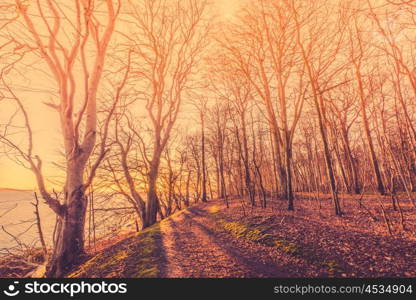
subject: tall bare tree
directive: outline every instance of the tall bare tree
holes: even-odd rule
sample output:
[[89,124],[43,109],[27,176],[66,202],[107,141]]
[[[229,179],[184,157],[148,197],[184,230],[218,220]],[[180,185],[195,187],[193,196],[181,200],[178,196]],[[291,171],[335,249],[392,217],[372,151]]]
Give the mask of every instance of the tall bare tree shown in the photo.
[[130,1],[129,10],[133,19],[133,32],[130,38],[135,53],[133,61],[136,70],[134,79],[136,80],[137,99],[145,101],[145,109],[150,120],[152,133],[151,152],[148,157],[149,167],[147,178],[147,198],[143,225],[147,227],[155,223],[159,206],[157,191],[157,183],[161,156],[169,140],[171,133],[183,104],[183,99],[187,94],[190,88],[190,82],[194,79],[193,72],[195,71],[206,43],[207,25],[203,18],[206,2],[193,0],[182,1],[152,0],[145,0],[140,2]]
[[[60,224],[53,254],[48,267],[47,276],[56,277],[62,276],[65,272],[84,252],[84,227],[87,202],[85,191],[92,183],[96,170],[107,151],[105,139],[106,134],[98,147],[99,153],[87,177],[85,176],[86,165],[96,145],[97,135],[97,95],[105,64],[106,54],[115,26],[121,3],[109,0],[105,1],[105,18],[97,15],[98,7],[89,1],[72,1],[71,6],[72,12],[69,17],[62,11],[62,3],[48,0],[29,3],[24,1],[16,0],[15,5],[19,21],[14,28],[10,28],[10,35],[17,28],[16,36],[11,36],[19,48],[27,49],[26,54],[37,55],[46,65],[45,71],[53,78],[57,91],[57,101],[46,104],[58,112],[65,150],[65,172],[64,199],[62,203],[48,191],[42,171],[42,159],[33,153],[33,138],[30,123],[30,111],[24,107],[23,102],[14,90],[13,84],[7,84],[7,88],[12,98],[17,102],[23,117],[29,140],[27,149],[20,152],[35,175],[40,193],[51,209],[59,216]],[[24,32],[25,40],[20,40],[20,32]],[[2,139],[12,147],[11,140]],[[108,118],[105,126],[107,131],[110,118]]]

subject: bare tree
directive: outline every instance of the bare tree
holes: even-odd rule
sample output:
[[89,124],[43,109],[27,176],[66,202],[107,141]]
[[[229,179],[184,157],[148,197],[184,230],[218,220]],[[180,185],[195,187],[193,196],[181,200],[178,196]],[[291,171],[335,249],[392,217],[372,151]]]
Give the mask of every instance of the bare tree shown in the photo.
[[[339,65],[337,58],[343,43],[343,31],[345,30],[340,19],[336,19],[335,26],[333,34],[333,38],[322,36],[322,28],[330,26],[327,20],[332,12],[330,8],[325,8],[326,1],[319,1],[315,3],[308,3],[303,5],[298,1],[291,0],[285,1],[288,9],[292,11],[296,26],[296,34],[297,44],[300,49],[302,58],[311,87],[311,92],[314,105],[316,109],[322,141],[324,146],[324,150],[327,173],[330,180],[331,193],[336,215],[341,215],[342,213],[338,197],[338,190],[328,138],[326,119],[327,110],[324,95],[326,91],[330,90],[339,85],[339,82],[333,86],[329,86],[333,81],[333,77],[338,73],[343,64]],[[316,20],[324,20],[321,22]]]
[[[120,8],[120,4],[110,0],[105,2],[106,19],[102,20],[96,15],[98,8],[90,1],[74,1],[72,5],[73,13],[70,18],[62,12],[62,3],[47,0],[29,4],[23,1],[16,0],[15,7],[19,16],[18,30],[24,31],[28,40],[15,40],[18,47],[30,50],[25,52],[38,55],[45,64],[56,85],[58,92],[58,102],[46,103],[59,114],[65,152],[65,170],[66,176],[64,190],[65,197],[63,204],[48,192],[42,172],[42,160],[33,153],[33,138],[28,109],[24,107],[23,102],[15,92],[13,85],[3,81],[11,97],[16,101],[23,116],[29,140],[27,148],[24,150],[3,136],[2,140],[10,146],[16,148],[35,175],[40,193],[52,210],[59,216],[60,224],[55,249],[48,267],[47,276],[54,277],[62,276],[65,272],[84,252],[84,227],[87,202],[85,191],[92,183],[96,170],[107,151],[105,138],[100,142],[99,153],[89,175],[85,178],[85,170],[87,162],[96,146],[97,116],[97,94],[104,67],[107,48],[110,42]],[[80,72],[82,79],[78,81],[74,72]],[[69,27],[72,29],[71,37],[67,36]],[[16,28],[11,28],[11,36]],[[108,129],[109,118],[106,124]]]
[[204,96],[200,95],[196,95],[194,103],[193,103],[197,110],[199,117],[201,125],[201,155],[202,181],[201,186],[202,184],[202,189],[201,202],[207,202],[207,175],[206,152],[206,116],[208,105],[208,98]]
[[[378,160],[376,154],[375,148],[371,134],[367,110],[367,102],[370,97],[365,94],[365,85],[363,75],[363,65],[365,57],[365,47],[362,34],[363,31],[360,27],[358,16],[354,16],[352,28],[349,29],[349,35],[350,57],[354,69],[354,73],[358,88],[358,92],[360,103],[360,109],[363,127],[370,153],[371,160],[377,184],[377,190],[381,195],[385,195],[385,190],[380,169]],[[369,89],[369,93],[374,92]]]
[[241,74],[247,78],[256,94],[262,101],[273,138],[277,167],[284,198],[288,200],[288,210],[294,210],[292,180],[292,145],[296,127],[301,115],[307,83],[303,80],[304,74],[303,65],[299,63],[299,54],[296,48],[295,23],[290,11],[281,3],[274,3],[270,1],[261,1],[259,5],[253,5],[245,9],[240,19],[240,23],[230,29],[229,36],[219,41],[221,46],[228,52],[227,56],[230,61]]
[[188,0],[187,1],[145,0],[139,3],[130,2],[129,10],[133,19],[133,24],[134,31],[132,36],[128,37],[133,45],[135,54],[133,58],[135,73],[134,80],[136,81],[137,99],[145,101],[145,109],[151,122],[152,140],[149,148],[151,152],[147,158],[149,165],[147,177],[147,196],[143,226],[147,227],[155,223],[159,206],[157,191],[157,183],[161,156],[169,140],[171,132],[174,126],[183,103],[183,99],[186,95],[190,87],[190,82],[206,42],[207,27],[203,18],[204,9],[206,5],[205,1]]

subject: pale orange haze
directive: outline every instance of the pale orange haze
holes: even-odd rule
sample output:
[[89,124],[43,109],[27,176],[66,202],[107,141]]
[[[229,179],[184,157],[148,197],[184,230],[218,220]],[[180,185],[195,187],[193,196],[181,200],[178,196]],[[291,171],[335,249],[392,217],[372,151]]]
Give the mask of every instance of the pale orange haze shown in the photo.
[[[44,174],[48,178],[49,184],[52,184],[54,177],[59,175],[52,163],[59,161],[62,157],[59,151],[62,140],[62,136],[59,131],[59,118],[57,113],[43,104],[43,102],[50,102],[50,96],[51,86],[55,83],[50,83],[37,72],[28,70],[25,76],[27,80],[24,85],[19,94],[26,103],[30,100],[30,119],[34,134],[35,153],[39,153],[44,163]],[[0,188],[27,189],[36,189],[36,183],[33,173],[5,157],[1,155],[0,160]],[[241,5],[246,0],[211,0],[212,7],[209,12],[225,20],[233,18]],[[11,109],[7,109],[7,105],[3,105],[0,111],[0,117],[1,123],[6,123],[11,114]]]

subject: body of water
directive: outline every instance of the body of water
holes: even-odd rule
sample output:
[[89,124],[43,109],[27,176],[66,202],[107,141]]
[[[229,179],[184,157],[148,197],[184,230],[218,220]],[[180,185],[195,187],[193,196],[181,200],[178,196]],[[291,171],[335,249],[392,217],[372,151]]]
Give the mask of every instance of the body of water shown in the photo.
[[[38,232],[35,220],[35,208],[31,203],[35,202],[34,194],[30,191],[26,191],[0,190],[0,225],[23,242],[23,243],[31,245],[37,242],[40,246]],[[54,212],[43,202],[42,198],[39,198],[39,209],[41,218],[41,222],[46,244],[52,244],[52,234],[56,218]],[[1,229],[0,232],[0,248],[9,248],[17,245],[17,243],[11,236],[7,234]]]
[[[30,245],[40,245],[38,230],[36,224],[35,207],[31,204],[35,202],[34,193],[30,191],[0,190],[0,255],[4,253],[4,248],[10,248],[17,245],[16,240],[1,229],[1,225],[10,233],[15,236],[23,243]],[[123,231],[131,231],[135,229],[135,214],[133,209],[129,210],[116,210],[112,213],[111,208],[124,207],[129,207],[132,205],[125,202],[124,198],[106,198],[102,195],[107,200],[101,201],[100,208],[105,208],[95,212],[96,232],[97,238],[113,234],[113,235]],[[56,214],[45,204],[43,199],[39,196],[39,207],[42,229],[46,244],[51,246],[53,232],[56,220]],[[86,230],[88,230],[88,218],[86,221]]]

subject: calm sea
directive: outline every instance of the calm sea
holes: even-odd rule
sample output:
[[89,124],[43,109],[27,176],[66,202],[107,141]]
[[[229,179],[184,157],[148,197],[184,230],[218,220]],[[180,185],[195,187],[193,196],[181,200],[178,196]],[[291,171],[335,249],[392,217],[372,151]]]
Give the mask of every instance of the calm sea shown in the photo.
[[[31,203],[35,201],[33,192],[21,191],[0,191],[0,248],[8,248],[18,245],[14,238],[4,232],[1,226],[2,226],[10,233],[17,237],[22,242],[30,245],[39,241],[39,237],[35,220],[34,207]],[[53,238],[51,238],[55,222],[55,216],[51,209],[44,204],[41,198],[39,207],[41,219],[41,223],[47,245],[50,244]]]
[[[18,245],[18,242],[12,237],[2,230],[2,226],[10,233],[19,239],[23,244],[40,246],[38,230],[36,224],[35,209],[32,204],[35,200],[33,192],[24,191],[0,190],[0,255],[4,253],[4,248],[9,248]],[[129,232],[135,229],[134,220],[135,215],[133,210],[114,211],[114,213],[105,210],[96,212],[96,224],[101,224],[101,226],[97,226],[96,231],[97,238],[117,234],[121,232]],[[44,234],[45,241],[48,245],[52,245],[52,237],[56,219],[55,214],[43,201],[39,196],[39,206],[42,230]],[[104,202],[106,208],[132,206],[125,203],[123,199],[113,199]],[[88,223],[85,228],[88,229]]]

